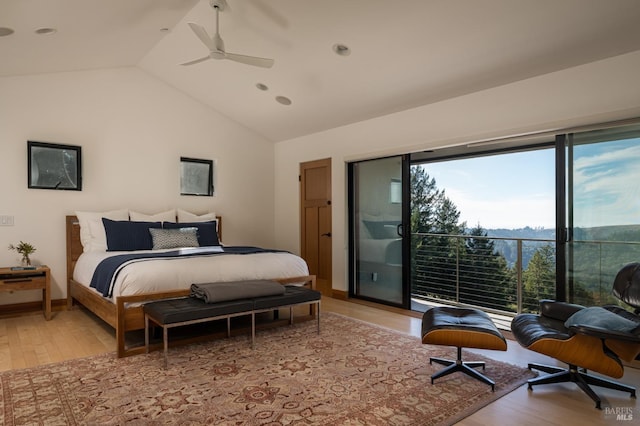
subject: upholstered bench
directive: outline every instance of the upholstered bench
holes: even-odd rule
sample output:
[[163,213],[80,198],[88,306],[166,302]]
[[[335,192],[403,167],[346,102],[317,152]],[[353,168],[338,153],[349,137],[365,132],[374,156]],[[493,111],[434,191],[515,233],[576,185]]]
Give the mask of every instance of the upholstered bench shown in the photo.
[[[168,364],[168,329],[176,327],[223,319],[227,319],[227,338],[231,334],[231,318],[246,315],[251,315],[251,344],[254,348],[255,338],[255,314],[283,308],[289,308],[290,312],[289,324],[293,324],[293,307],[300,305],[316,305],[317,332],[320,333],[320,306],[321,292],[304,287],[292,286],[284,286],[284,292],[279,295],[252,297],[246,291],[244,297],[240,299],[217,301],[210,304],[199,298],[191,297],[162,300],[148,303],[143,306],[145,317],[145,341],[146,351],[149,352],[149,331],[150,321],[163,328],[164,363],[165,369]],[[237,285],[243,285],[240,281]]]
[[475,309],[443,306],[441,307],[432,307],[424,313],[422,321],[422,343],[457,347],[457,360],[450,360],[434,357],[430,357],[430,365],[434,362],[448,367],[431,376],[431,384],[438,378],[459,371],[490,385],[493,391],[495,387],[494,381],[475,370],[476,366],[485,368],[485,362],[463,362],[461,358],[461,347],[497,350],[507,351],[507,342],[488,315],[482,311]]

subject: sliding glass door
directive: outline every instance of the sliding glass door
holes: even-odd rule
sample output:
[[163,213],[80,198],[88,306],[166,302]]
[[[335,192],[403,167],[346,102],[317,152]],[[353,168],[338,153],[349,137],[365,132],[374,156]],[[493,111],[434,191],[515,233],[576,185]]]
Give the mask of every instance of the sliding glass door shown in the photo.
[[[411,154],[411,167],[408,155],[349,163],[349,296],[411,309],[411,301],[466,304],[504,312],[536,311],[539,298],[554,298],[586,305],[616,303],[610,292],[615,275],[626,264],[640,261],[640,123],[623,125],[615,124],[594,131],[557,134],[554,151],[549,136],[542,136],[533,144],[490,152],[464,152],[454,154],[443,151]],[[510,220],[512,231],[527,231],[505,236],[506,220]],[[527,166],[513,167],[520,156]],[[459,175],[472,177],[457,183],[454,178]],[[556,184],[553,191],[554,153]],[[493,174],[499,180],[488,185]],[[552,220],[555,200],[555,225]],[[475,189],[480,183],[487,189]],[[472,168],[476,162],[483,167]]]
[[408,307],[408,292],[404,284],[403,273],[403,203],[405,188],[403,176],[404,162],[403,157],[397,156],[388,158],[358,162],[349,164],[350,236],[350,283],[349,288],[350,296],[402,307]]
[[563,253],[566,257],[566,287],[558,290],[560,294],[565,293],[567,300],[586,305],[597,305],[616,302],[611,295],[612,282],[618,270],[627,263],[640,261],[640,125],[635,125],[559,136],[565,146],[566,164],[566,248]]

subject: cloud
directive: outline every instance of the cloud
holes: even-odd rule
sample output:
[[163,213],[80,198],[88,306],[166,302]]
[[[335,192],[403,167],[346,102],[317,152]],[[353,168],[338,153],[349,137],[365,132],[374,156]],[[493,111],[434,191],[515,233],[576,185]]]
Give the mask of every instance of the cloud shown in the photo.
[[[587,155],[577,157],[574,163],[574,225],[582,227],[640,224],[640,139],[630,140],[625,142],[626,147],[622,148],[620,144],[613,145],[607,144],[597,144],[586,149]],[[576,149],[577,156],[582,150],[579,145]],[[628,147],[629,142],[634,145]]]
[[528,226],[551,228],[555,227],[555,199],[553,194],[544,194],[538,193],[534,195],[518,197],[498,198],[490,200],[482,197],[483,194],[474,194],[452,190],[447,194],[461,212],[460,221],[466,221],[468,226],[474,226],[479,223],[485,229],[505,228],[510,229],[516,229]]

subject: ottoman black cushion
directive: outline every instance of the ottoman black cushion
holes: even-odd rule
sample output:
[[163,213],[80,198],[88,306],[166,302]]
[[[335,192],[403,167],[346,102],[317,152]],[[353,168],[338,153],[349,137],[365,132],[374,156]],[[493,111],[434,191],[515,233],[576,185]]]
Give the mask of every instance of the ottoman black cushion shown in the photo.
[[156,302],[151,302],[144,305],[144,312],[162,324],[170,324],[232,314],[242,312],[250,312],[253,308],[253,304],[252,300],[238,300],[209,304],[200,299],[189,297],[187,298],[170,299]]
[[313,301],[321,299],[321,293],[316,290],[309,289],[305,287],[291,286],[285,286],[285,292],[283,295],[275,296],[267,296],[254,299],[254,309],[257,310],[267,309]]

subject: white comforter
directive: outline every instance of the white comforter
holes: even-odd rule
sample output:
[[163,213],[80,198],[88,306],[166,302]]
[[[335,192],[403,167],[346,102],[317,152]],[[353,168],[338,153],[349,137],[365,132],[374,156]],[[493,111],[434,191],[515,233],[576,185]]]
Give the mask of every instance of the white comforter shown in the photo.
[[[298,256],[284,252],[235,255],[196,256],[192,257],[155,259],[132,263],[124,266],[117,276],[113,289],[113,300],[119,296],[140,294],[178,289],[189,289],[192,283],[198,283],[299,277],[309,275],[307,263]],[[107,257],[131,252],[87,252],[80,256],[75,267],[73,277],[75,281],[89,287],[95,269],[100,262]]]

